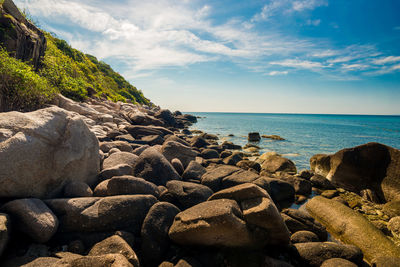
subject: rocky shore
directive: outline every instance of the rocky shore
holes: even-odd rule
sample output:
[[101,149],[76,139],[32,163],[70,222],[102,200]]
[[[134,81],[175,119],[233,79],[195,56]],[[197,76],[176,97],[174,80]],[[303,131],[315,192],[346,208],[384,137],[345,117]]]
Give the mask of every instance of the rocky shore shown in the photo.
[[[276,153],[266,153],[255,158],[257,143],[261,138],[259,133],[249,133],[249,144],[243,148],[228,141],[221,142],[217,136],[199,131],[190,131],[188,127],[198,120],[194,116],[158,108],[92,99],[85,103],[78,103],[59,95],[52,106],[29,113],[9,112],[0,114],[0,266],[159,266],[168,267],[205,266],[400,266],[400,151],[376,142],[342,150],[332,155],[316,155],[310,159],[310,170],[297,170],[294,162]],[[275,136],[261,136],[278,141],[284,138]],[[295,202],[299,209],[291,208]]]

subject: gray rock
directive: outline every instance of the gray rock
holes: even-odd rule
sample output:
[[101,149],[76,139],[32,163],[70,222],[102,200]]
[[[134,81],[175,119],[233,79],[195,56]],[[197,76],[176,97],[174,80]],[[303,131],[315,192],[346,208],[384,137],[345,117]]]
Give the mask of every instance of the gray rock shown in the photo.
[[15,222],[14,225],[19,231],[23,232],[29,236],[37,242],[42,243],[47,242],[54,235],[57,230],[58,226],[58,220],[52,211],[47,207],[45,203],[39,199],[35,199],[20,199],[11,201],[2,206],[1,209],[10,215],[11,219]]
[[181,161],[184,167],[186,168],[190,162],[191,161],[195,160],[195,159],[198,154],[198,153],[191,148],[174,141],[168,141],[170,142],[165,142],[162,147],[162,154],[168,159],[166,160],[172,161],[172,159],[177,158]]
[[168,181],[173,180],[179,180],[181,179],[179,175],[167,159],[159,152],[153,148],[149,148],[140,154],[140,155],[133,169],[134,176],[140,177],[157,185],[165,185]]
[[149,145],[151,146],[156,145],[162,145],[164,142],[164,138],[159,135],[147,135],[149,136],[144,136],[140,139]]
[[56,196],[62,192],[64,185],[71,181],[80,181],[91,185],[96,181],[100,165],[99,147],[97,139],[78,115],[56,107],[51,107],[27,113],[12,112],[0,113],[0,197],[11,197],[15,198],[32,197],[44,198]]
[[207,147],[209,144],[205,139],[199,136],[196,136],[192,138],[190,144],[193,147],[200,148]]
[[172,134],[174,133],[164,127],[154,126],[147,126],[133,125],[135,126],[130,126],[126,127],[126,129],[129,133],[132,136],[137,139],[139,139],[145,136],[152,135],[159,135],[163,137],[164,136],[168,134]]
[[127,164],[121,164],[110,168],[102,170],[99,175],[99,180],[102,181],[109,179],[115,176],[132,175],[133,173],[133,167]]
[[81,182],[69,182],[64,188],[64,197],[89,197],[93,196],[93,192],[89,186],[85,183]]
[[183,145],[190,147],[190,144],[181,138],[179,138],[179,137],[175,135],[173,135],[169,136],[168,138],[166,138],[165,142],[174,141],[182,144]]
[[134,149],[133,153],[139,156],[140,156],[140,154],[148,148],[151,146],[148,145],[143,145],[139,147],[135,149]]
[[59,218],[60,224],[59,231],[64,232],[100,232],[124,229],[130,230],[135,233],[139,233],[143,221],[150,207],[156,203],[157,199],[151,195],[125,195],[121,196],[113,196],[101,198],[97,197],[85,198],[59,199],[54,199],[46,200],[46,204],[50,207]]
[[192,180],[190,179],[196,180],[200,180],[204,173],[206,173],[206,170],[202,165],[195,161],[191,161],[185,170],[182,175],[182,178],[185,180]]
[[165,202],[159,202],[154,205],[150,209],[143,223],[141,231],[141,236],[142,240],[141,247],[141,252],[144,263],[148,266],[158,266],[164,258],[164,256],[167,252],[170,246],[170,240],[168,236],[168,232],[173,222],[175,217],[180,211],[177,207],[169,203]]
[[158,198],[159,194],[159,191],[156,185],[143,179],[144,178],[139,178],[132,176],[124,175],[126,176],[116,176],[110,179],[104,181],[97,185],[94,191],[94,196],[102,196],[125,195],[136,195],[140,194],[147,195],[152,195]]
[[134,166],[138,158],[138,156],[132,153],[128,152],[118,152],[112,154],[107,158],[104,160],[103,165],[103,170],[113,168],[119,165],[124,164],[128,165],[132,167]]
[[114,141],[110,142],[101,142],[99,145],[99,147],[104,153],[108,153],[111,149],[116,148],[120,150],[121,151],[128,152],[132,152],[133,150],[131,146],[128,142],[122,141]]

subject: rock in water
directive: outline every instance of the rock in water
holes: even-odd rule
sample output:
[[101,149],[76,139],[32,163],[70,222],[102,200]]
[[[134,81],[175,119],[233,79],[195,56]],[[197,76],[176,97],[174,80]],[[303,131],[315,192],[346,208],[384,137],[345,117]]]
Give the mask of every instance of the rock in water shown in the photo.
[[400,257],[400,249],[379,230],[362,215],[355,211],[336,201],[317,196],[307,202],[306,207],[310,214],[328,228],[329,232],[341,240],[359,247],[363,252],[366,259],[371,262],[375,258],[386,256]]
[[370,189],[380,200],[385,202],[395,200],[400,200],[400,150],[378,143],[368,143],[353,148],[349,148],[341,150],[335,154],[329,155],[322,154],[314,155],[310,160],[311,169],[317,174],[324,176],[337,186],[358,193],[365,189]]
[[10,112],[0,114],[0,197],[31,197],[44,198],[53,197],[62,191],[65,184],[72,181],[84,182],[90,185],[96,181],[100,166],[99,145],[95,136],[75,113],[71,113],[57,107],[52,107],[28,113]]
[[252,132],[248,134],[248,141],[253,142],[259,142],[261,139],[260,134],[257,132]]

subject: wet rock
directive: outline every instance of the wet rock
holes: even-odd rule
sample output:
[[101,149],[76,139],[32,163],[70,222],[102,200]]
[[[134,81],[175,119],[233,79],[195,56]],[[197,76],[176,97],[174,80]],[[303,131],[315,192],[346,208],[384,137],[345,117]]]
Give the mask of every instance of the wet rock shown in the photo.
[[304,179],[308,180],[315,174],[310,170],[301,170],[298,175],[300,177]]
[[290,241],[293,243],[298,243],[315,242],[320,242],[319,238],[318,237],[315,233],[308,231],[297,231],[290,237]]
[[279,178],[291,184],[295,190],[296,194],[303,195],[307,196],[311,194],[312,190],[312,186],[310,182],[310,181],[300,178],[293,176],[287,176]]
[[306,243],[298,243],[294,244],[294,248],[293,256],[297,258],[301,264],[308,266],[312,266],[319,267],[326,260],[333,258],[340,258],[348,260],[357,264],[361,264],[363,259],[363,255],[360,249],[355,246],[349,245],[341,245],[336,243],[330,242],[310,242]]
[[94,196],[103,196],[124,195],[134,195],[138,194],[151,195],[158,197],[159,195],[159,191],[156,185],[141,178],[126,175],[124,176],[116,176],[110,179],[104,181],[97,185],[94,191]]
[[175,126],[176,122],[175,118],[171,111],[166,109],[162,109],[155,113],[154,117],[163,120],[167,125],[171,126]]
[[400,150],[378,143],[369,143],[355,147],[344,149],[332,155],[326,155],[320,154],[313,156],[310,160],[311,169],[331,181],[334,185],[359,194],[364,189],[370,189],[375,193],[380,201],[385,202],[400,199],[400,181],[398,178],[400,174]]
[[200,164],[195,161],[191,161],[187,167],[182,175],[182,178],[185,180],[189,180],[191,179],[196,180],[200,180],[204,173],[206,173],[206,169]]
[[252,132],[248,133],[248,141],[251,142],[259,142],[261,139],[260,134],[257,132]]
[[54,235],[57,230],[58,226],[58,219],[51,210],[47,207],[45,203],[39,199],[35,199],[20,199],[11,201],[2,206],[1,210],[9,214],[14,223],[13,225],[20,231],[26,234],[31,237],[35,241],[41,243],[47,242]]
[[187,167],[190,162],[191,161],[195,160],[195,159],[198,154],[198,153],[193,150],[189,147],[185,146],[180,143],[172,141],[171,141],[164,143],[162,147],[162,154],[170,161],[175,158],[178,158],[182,163],[184,167]]
[[[213,193],[211,189],[206,186],[199,184],[189,182],[177,181],[169,181],[166,186],[168,190],[169,200],[179,208],[182,210],[184,210],[207,200]],[[162,196],[159,197],[162,199]]]
[[234,247],[246,247],[253,246],[254,243],[243,219],[243,215],[236,201],[225,199],[206,201],[184,211],[177,215],[169,231],[169,237],[175,242],[182,245],[200,245],[211,246]]
[[164,185],[170,180],[179,180],[181,179],[179,175],[167,159],[159,152],[153,148],[149,148],[141,153],[134,166],[133,171],[134,175],[142,178],[157,185]]
[[134,267],[140,267],[139,260],[136,255],[132,248],[128,245],[126,241],[119,236],[118,235],[114,235],[98,243],[92,247],[88,254],[88,256],[100,256],[110,254],[120,254],[124,256]]
[[104,160],[103,165],[103,169],[110,169],[122,164],[125,164],[130,166],[133,167],[136,162],[138,158],[138,156],[132,153],[126,152],[118,152],[112,154],[107,158]]
[[56,196],[61,193],[65,184],[71,181],[77,181],[84,182],[90,185],[96,181],[99,170],[100,160],[98,142],[95,136],[77,114],[68,112],[55,106],[27,113],[12,112],[0,113],[0,127],[2,134],[0,134],[0,197],[12,197],[16,198],[31,197],[43,198]]
[[93,191],[91,189],[86,183],[80,182],[69,182],[64,188],[64,197],[90,197],[93,195]]
[[141,245],[141,253],[145,264],[149,266],[156,266],[161,263],[170,246],[170,241],[168,234],[169,229],[173,222],[175,217],[180,211],[177,207],[172,204],[165,202],[159,202],[154,205],[149,211],[143,223],[141,231],[142,244]]
[[335,201],[318,196],[316,196],[305,205],[307,209],[313,217],[324,223],[326,227],[330,229],[330,233],[341,240],[345,240],[349,243],[357,246],[363,251],[365,258],[369,261],[376,257],[383,256],[396,256],[400,255],[400,249],[379,230],[367,220],[364,216],[340,203]]
[[58,217],[60,222],[59,231],[64,232],[96,232],[109,231],[123,229],[128,229],[135,233],[139,232],[143,221],[150,207],[156,203],[157,199],[151,195],[124,195],[122,196],[113,196],[101,198],[97,197],[85,198],[59,199],[54,199],[46,200],[46,204],[51,208]]
[[275,140],[281,141],[286,140],[280,136],[276,135],[262,135],[262,138],[270,139]]

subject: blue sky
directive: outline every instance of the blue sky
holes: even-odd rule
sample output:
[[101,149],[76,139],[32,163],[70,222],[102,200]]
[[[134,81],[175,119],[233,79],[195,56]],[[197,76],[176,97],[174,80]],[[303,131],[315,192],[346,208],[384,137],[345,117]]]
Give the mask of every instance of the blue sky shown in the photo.
[[400,114],[400,0],[249,0],[245,1],[151,0],[94,1],[58,0],[16,0],[16,4],[21,8],[25,8],[41,27],[65,39],[74,47],[95,56],[108,63],[137,87],[156,104],[172,110],[198,111],[300,113],[393,114]]

